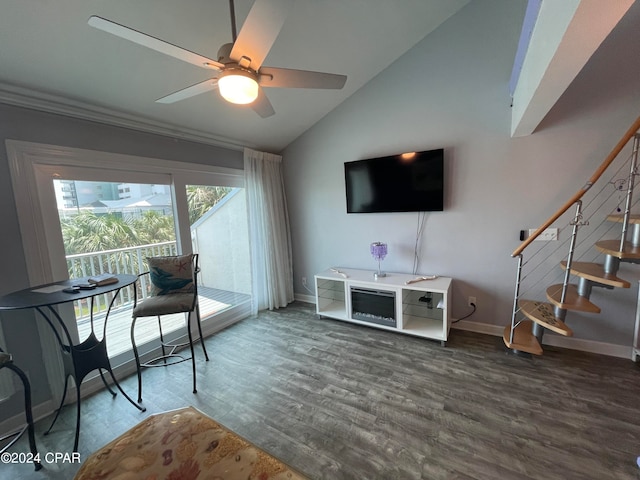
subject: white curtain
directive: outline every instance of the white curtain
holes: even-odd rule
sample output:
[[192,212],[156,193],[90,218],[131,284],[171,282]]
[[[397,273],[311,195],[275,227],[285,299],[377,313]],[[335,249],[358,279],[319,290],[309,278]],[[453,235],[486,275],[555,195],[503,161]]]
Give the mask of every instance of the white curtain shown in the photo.
[[289,222],[285,196],[282,169],[282,156],[257,151],[250,149],[244,149],[244,169],[245,173],[252,271],[252,314],[256,314],[259,310],[284,307],[294,300],[293,285],[293,271]]

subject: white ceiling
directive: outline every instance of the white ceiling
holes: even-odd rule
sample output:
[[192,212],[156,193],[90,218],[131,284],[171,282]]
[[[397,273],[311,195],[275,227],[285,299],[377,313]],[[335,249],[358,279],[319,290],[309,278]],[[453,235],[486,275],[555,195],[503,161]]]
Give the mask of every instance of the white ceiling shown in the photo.
[[[98,15],[214,59],[220,46],[231,41],[228,0],[0,0],[0,102],[71,114],[76,116],[228,146],[250,146],[275,151],[281,150],[470,1],[467,0],[296,0],[264,65],[344,74],[349,77],[343,90],[268,89],[267,94],[276,112],[274,116],[264,119],[248,108],[228,104],[214,91],[169,105],[154,103],[158,98],[211,77],[211,72],[113,36],[88,26],[87,21],[91,15]],[[236,15],[239,30],[254,0],[236,0]]]

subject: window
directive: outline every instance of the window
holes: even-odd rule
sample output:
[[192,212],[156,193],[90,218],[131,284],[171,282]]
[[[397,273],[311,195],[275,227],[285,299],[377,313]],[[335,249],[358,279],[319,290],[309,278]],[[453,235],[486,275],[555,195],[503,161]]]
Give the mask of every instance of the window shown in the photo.
[[[221,223],[216,227],[203,224],[202,218],[224,213],[223,205],[214,205],[203,210],[198,221],[192,225],[189,217],[196,207],[190,206],[188,196],[190,191],[221,188],[235,191],[238,199],[243,197],[244,176],[241,170],[175,162],[8,140],[7,147],[21,231],[23,237],[30,283],[36,285],[68,278],[70,269],[60,224],[66,215],[57,211],[80,210],[86,205],[98,201],[97,192],[101,191],[103,196],[111,195],[115,200],[102,200],[103,206],[92,207],[96,214],[132,219],[144,217],[146,211],[155,211],[159,217],[170,216],[175,226],[175,252],[186,253],[195,250],[200,253],[203,285],[217,289],[215,275],[226,275],[215,260],[206,260],[209,255],[219,254],[225,250],[224,240],[228,226]],[[203,328],[206,334],[248,316],[250,309],[250,280],[234,299],[241,302],[233,308],[212,309],[203,315]],[[171,197],[171,203],[158,204],[126,202],[145,195]],[[76,318],[75,312],[65,312],[65,321],[69,329],[81,338]],[[246,210],[239,208],[232,216],[241,232],[243,221],[246,232],[246,218],[239,215]],[[51,379],[59,378],[57,362],[47,362],[48,374]],[[114,361],[114,365],[126,361],[129,353],[113,351],[113,355],[123,355],[122,361]],[[249,258],[247,241],[247,252],[235,256],[239,262]],[[206,238],[198,237],[197,229],[208,232]],[[243,263],[237,270],[247,273],[248,269]],[[47,332],[42,332],[41,338],[47,337]],[[29,192],[38,192],[33,197]]]

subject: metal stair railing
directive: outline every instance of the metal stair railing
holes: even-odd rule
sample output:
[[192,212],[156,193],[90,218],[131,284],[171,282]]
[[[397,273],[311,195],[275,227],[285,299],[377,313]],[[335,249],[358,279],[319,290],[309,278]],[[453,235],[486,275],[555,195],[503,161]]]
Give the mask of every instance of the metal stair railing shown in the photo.
[[570,208],[579,200],[583,197],[586,192],[599,180],[602,175],[616,158],[629,141],[640,129],[640,118],[639,116],[598,168],[582,188],[576,192],[573,196],[531,235],[512,253],[512,257],[518,256],[543,232],[548,228]]
[[627,183],[627,192],[625,204],[625,208],[622,227],[622,233],[619,248],[619,252],[623,252],[626,239],[630,216],[633,192],[635,180],[635,176],[637,173],[637,163],[638,151],[640,140],[640,136],[636,133],[634,137],[634,140],[632,152],[632,157],[630,171]]
[[[572,233],[564,278],[562,283],[563,287],[560,303],[565,303],[577,239],[577,228],[589,222],[583,220],[582,207],[582,198],[601,177],[611,165],[631,139],[634,138],[633,151],[631,158],[631,166],[627,184],[627,193],[625,201],[622,237],[619,250],[623,250],[632,204],[632,196],[637,166],[637,159],[640,140],[638,133],[640,129],[640,118],[639,116],[622,137],[602,163],[581,189],[576,192],[573,196],[531,235],[521,243],[519,247],[511,255],[518,259],[514,297],[509,338],[509,343],[513,345],[515,328],[521,323],[516,321],[519,310],[518,303],[521,293],[521,288],[523,269],[523,253],[532,242],[568,211],[571,206],[576,205],[576,213],[571,223],[572,227]],[[543,328],[535,322],[533,332],[540,342]],[[566,310],[555,307],[554,312],[557,317],[563,319],[566,314]],[[609,273],[616,273],[610,270],[617,267],[608,259],[605,265],[605,271]]]

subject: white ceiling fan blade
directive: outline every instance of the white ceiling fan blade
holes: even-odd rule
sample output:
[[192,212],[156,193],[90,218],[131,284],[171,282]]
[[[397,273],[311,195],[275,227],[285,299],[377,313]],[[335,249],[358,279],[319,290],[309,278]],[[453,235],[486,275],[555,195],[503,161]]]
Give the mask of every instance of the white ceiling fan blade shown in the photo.
[[264,67],[260,69],[259,84],[263,87],[305,88],[326,89],[342,89],[347,79],[346,75],[341,75],[319,72],[271,67]]
[[250,106],[260,117],[265,118],[269,117],[275,114],[275,112],[269,100],[266,96],[263,89],[259,88],[258,92],[258,96],[254,102]]
[[170,104],[182,100],[216,89],[217,88],[218,78],[212,78],[188,87],[170,94],[157,100],[156,103]]
[[93,27],[167,55],[203,68],[223,69],[224,65],[215,60],[203,56],[159,39],[111,21],[98,16],[91,16],[88,21],[88,24]]
[[293,0],[256,0],[249,13],[235,41],[230,55],[230,59],[240,63],[243,56],[250,60],[249,67],[254,70],[258,70],[264,61],[281,29],[287,14],[293,4]]

